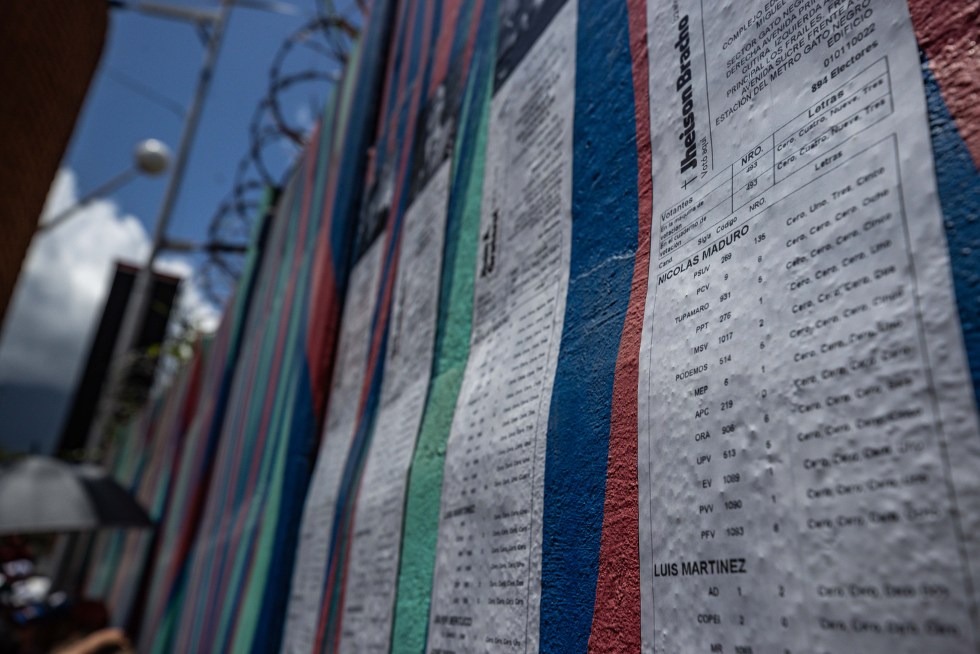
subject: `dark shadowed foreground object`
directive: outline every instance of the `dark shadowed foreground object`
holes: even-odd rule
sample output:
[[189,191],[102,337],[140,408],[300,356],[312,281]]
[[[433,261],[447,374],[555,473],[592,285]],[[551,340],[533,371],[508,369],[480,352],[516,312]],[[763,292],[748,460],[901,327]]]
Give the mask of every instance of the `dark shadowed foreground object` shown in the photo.
[[146,512],[127,491],[100,469],[90,465],[73,465],[50,457],[30,456],[4,467],[0,472],[0,534],[16,534],[91,530],[103,527],[149,527],[153,524]]
[[0,153],[0,197],[4,198],[3,222],[4,236],[0,241],[0,323],[3,318],[25,254],[33,234],[50,186],[63,155],[103,47],[108,21],[107,3],[94,1],[68,2],[61,0],[15,0],[0,4],[0,86],[3,92],[0,96]]

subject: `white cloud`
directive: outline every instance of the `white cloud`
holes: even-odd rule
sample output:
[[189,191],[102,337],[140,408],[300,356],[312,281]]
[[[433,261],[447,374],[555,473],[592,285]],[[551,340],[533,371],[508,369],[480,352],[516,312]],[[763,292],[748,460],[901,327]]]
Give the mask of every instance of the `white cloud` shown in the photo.
[[192,280],[193,267],[187,259],[176,256],[165,255],[158,258],[154,267],[158,271],[182,278],[184,282],[182,283],[178,303],[177,315],[186,323],[199,332],[212,332],[217,329],[221,315],[218,309],[204,295],[201,290]]
[[310,134],[315,126],[318,116],[315,115],[310,103],[301,103],[294,111],[294,124],[305,134]]
[[[133,216],[123,214],[115,203],[109,200],[95,200],[62,225],[36,236],[30,248],[0,336],[0,380],[15,383],[37,383],[69,389],[75,382],[99,319],[117,258],[139,265],[149,253],[149,239],[141,223]],[[201,329],[213,328],[217,321],[217,310],[205,300],[191,281],[184,281],[179,310]],[[75,203],[78,197],[76,177],[70,169],[61,169],[50,191],[43,217],[50,216]],[[159,268],[186,278],[191,272],[191,266],[182,259],[168,258]]]

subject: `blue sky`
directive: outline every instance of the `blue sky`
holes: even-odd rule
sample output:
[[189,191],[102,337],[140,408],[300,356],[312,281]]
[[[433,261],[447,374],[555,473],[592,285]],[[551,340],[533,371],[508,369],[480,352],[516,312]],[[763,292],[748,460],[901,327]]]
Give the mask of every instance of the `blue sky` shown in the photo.
[[[80,190],[92,188],[127,166],[134,143],[153,136],[176,148],[183,120],[169,109],[124,85],[119,79],[133,78],[151,87],[154,92],[185,107],[189,104],[205,49],[191,25],[144,15],[130,10],[113,10],[107,44],[100,68],[82,112],[65,163],[76,173]],[[176,237],[202,239],[210,216],[230,189],[235,166],[248,147],[248,126],[254,107],[266,93],[269,66],[281,42],[304,23],[304,19],[237,7],[232,13],[210,93],[206,103],[179,200],[172,221],[172,234]],[[113,194],[122,209],[137,216],[146,226],[153,222],[165,184],[161,179],[139,179]],[[315,10],[314,0],[292,0],[293,5],[312,16]]]
[[[165,177],[139,178],[89,206],[66,223],[43,234],[33,241],[0,336],[0,445],[4,449],[49,451],[53,446],[96,325],[116,258],[141,259],[148,251],[148,239],[166,186]],[[46,216],[73,204],[75,200],[130,166],[135,143],[153,137],[175,149],[183,126],[181,111],[189,105],[205,49],[193,25],[140,14],[136,11],[113,9],[103,55],[45,209]],[[237,164],[249,147],[249,125],[258,102],[266,95],[270,67],[281,44],[316,14],[318,0],[277,0],[296,9],[298,17],[238,7],[232,13],[169,232],[170,238],[204,241],[212,216],[231,190]],[[192,278],[184,284],[180,312],[203,329],[214,328],[220,311],[206,300],[193,273],[201,262],[168,254],[160,264],[169,272]],[[316,117],[312,105],[322,103],[327,93],[322,83],[287,95],[287,117],[311,126]],[[323,58],[301,47],[290,58],[289,70],[323,65]],[[291,147],[272,146],[268,153],[283,166],[294,155]],[[215,8],[218,0],[182,1],[189,6]],[[144,86],[151,90],[143,93],[132,86]],[[159,0],[169,5],[181,0]]]

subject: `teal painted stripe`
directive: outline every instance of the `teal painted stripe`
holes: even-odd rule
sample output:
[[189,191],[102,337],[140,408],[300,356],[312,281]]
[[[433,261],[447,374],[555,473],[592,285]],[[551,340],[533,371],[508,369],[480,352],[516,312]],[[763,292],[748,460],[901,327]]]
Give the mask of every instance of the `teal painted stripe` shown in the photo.
[[461,112],[461,121],[454,152],[446,250],[443,267],[440,312],[437,328],[433,373],[422,424],[410,471],[392,639],[392,652],[399,654],[424,652],[434,566],[446,445],[469,352],[473,294],[484,170],[484,158],[492,79],[490,72],[495,52],[496,3],[485,2],[472,73],[469,78]]
[[[208,352],[206,362],[208,384],[201,389],[201,396],[188,436],[189,450],[198,446],[200,455],[187,454],[187,459],[194,461],[193,467],[180,467],[178,507],[168,524],[174,538],[163,548],[164,556],[157,564],[161,578],[158,603],[149,605],[140,651],[151,651],[155,654],[172,650],[189,575],[195,552],[194,544],[200,534],[205,505],[210,490],[228,399],[240,356],[240,350],[246,319],[257,293],[256,284],[266,248],[271,209],[275,202],[274,193],[268,192],[259,218],[253,228],[252,243],[235,297],[223,320],[220,330]],[[170,567],[170,557],[178,558]]]
[[[300,234],[309,235],[304,229],[308,217],[302,214],[304,189],[301,177],[294,201],[288,209],[289,227],[286,243],[291,254],[276,271],[278,294],[289,298],[288,293],[293,293],[288,315],[278,310],[274,315],[279,318],[263,333],[262,346],[265,373],[261,377],[260,392],[257,397],[245,395],[241,399],[249,403],[247,430],[260,445],[260,450],[247,450],[242,452],[241,466],[250,472],[240,476],[241,488],[238,511],[245,511],[244,524],[239,532],[229,534],[226,556],[231,557],[230,573],[218,586],[218,600],[221,606],[221,613],[212,636],[208,639],[213,650],[224,651],[233,640],[244,586],[252,574],[252,553],[255,541],[259,536],[265,517],[274,523],[276,516],[268,513],[267,497],[274,482],[280,449],[290,437],[289,430],[278,429],[278,416],[282,410],[283,396],[292,378],[291,355],[296,346],[295,335],[301,321],[302,298],[306,288],[306,270],[314,239],[300,239]],[[305,175],[305,167],[296,170],[296,176]],[[256,469],[255,457],[260,451],[262,456]],[[277,350],[281,343],[283,355]],[[254,470],[256,477],[249,478]]]
[[279,205],[271,221],[267,250],[261,267],[256,276],[256,302],[252,303],[243,322],[241,334],[241,357],[230,388],[225,416],[221,422],[221,447],[216,460],[217,466],[200,533],[196,543],[194,560],[180,620],[175,650],[190,651],[198,649],[204,634],[205,624],[221,600],[215,596],[217,582],[215,575],[223,561],[221,549],[228,536],[225,532],[235,504],[231,493],[237,462],[243,450],[254,453],[254,443],[245,441],[246,413],[243,409],[242,396],[248,398],[261,379],[263,321],[267,316],[274,315],[281,299],[276,282],[277,272],[283,264],[288,232],[287,210],[293,203],[296,191],[294,182],[280,198]]
[[235,602],[243,602],[237,609],[235,631],[230,636],[234,651],[247,651],[251,647],[258,651],[271,650],[275,636],[266,630],[259,631],[260,619],[286,599],[290,576],[284,574],[274,579],[269,573],[274,562],[271,554],[276,542],[276,536],[282,537],[283,499],[291,499],[293,504],[302,505],[302,497],[295,498],[297,488],[291,483],[289,489],[284,488],[287,459],[291,451],[307,449],[305,444],[312,440],[312,423],[303,419],[310,411],[312,400],[309,390],[307,369],[305,358],[306,329],[309,306],[308,299],[316,242],[310,235],[318,232],[321,212],[307,216],[307,239],[296,276],[290,280],[295,287],[296,296],[291,312],[283,327],[288,330],[278,386],[268,429],[276,443],[274,464],[270,470],[271,477],[260,500],[262,507],[258,513],[258,522],[246,546],[241,548],[246,556],[243,573],[246,577],[244,590],[237,586]]

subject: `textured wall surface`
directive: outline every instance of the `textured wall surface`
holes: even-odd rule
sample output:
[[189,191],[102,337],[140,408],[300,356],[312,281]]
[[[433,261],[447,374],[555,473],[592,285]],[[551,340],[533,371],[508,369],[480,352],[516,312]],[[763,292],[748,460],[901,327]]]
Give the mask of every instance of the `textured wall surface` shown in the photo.
[[923,58],[923,68],[939,190],[953,270],[954,284],[975,391],[980,391],[980,260],[980,126],[980,58],[977,54],[980,43],[980,2],[935,3],[922,0],[911,0],[910,9]]
[[196,537],[206,498],[210,489],[215,456],[229,390],[239,356],[244,319],[248,312],[257,268],[260,262],[269,220],[264,216],[255,225],[252,247],[238,288],[214,337],[197,351],[194,364],[200,367],[201,380],[195,403],[188,406],[186,430],[173,473],[173,484],[158,532],[157,553],[152,563],[146,602],[139,630],[141,652],[168,652],[173,646],[175,615],[185,594],[188,557]]
[[441,286],[441,301],[436,337],[435,361],[424,418],[414,456],[409,484],[392,645],[393,652],[417,652],[424,648],[435,553],[446,443],[468,354],[473,299],[472,292],[478,236],[488,95],[490,90],[490,67],[494,50],[494,20],[486,2],[468,2],[464,10],[472,23],[480,26],[476,44],[477,55],[464,97],[453,163],[454,191],[450,198],[447,242]]
[[541,651],[584,651],[588,644],[596,593],[614,385],[619,343],[630,297],[638,230],[636,123],[627,4],[580,1],[579,10],[575,112],[571,267],[565,320],[549,420],[545,481],[541,614]]
[[[277,651],[281,639],[299,523],[314,458],[338,458],[337,500],[323,570],[312,651],[343,651],[344,613],[364,600],[366,589],[351,585],[351,544],[361,533],[354,514],[365,493],[365,467],[374,446],[384,370],[398,278],[404,271],[403,233],[426,140],[426,117],[447,84],[453,129],[445,240],[438,304],[431,375],[404,496],[400,555],[390,608],[390,649],[399,653],[424,652],[429,635],[447,457],[479,308],[473,298],[490,238],[480,230],[492,163],[487,158],[496,76],[509,60],[497,4],[480,0],[404,0],[374,3],[371,23],[339,100],[329,110],[277,210],[260,261],[209,351],[218,364],[201,364],[204,393],[214,395],[189,422],[195,454],[186,454],[173,485],[163,542],[182,542],[178,556],[158,559],[144,621],[160,632],[153,651]],[[640,652],[639,496],[637,474],[639,355],[648,283],[653,198],[647,7],[645,0],[579,0],[577,6],[570,252],[567,295],[551,403],[545,408],[547,441],[543,482],[539,644],[544,652]],[[980,3],[912,0],[910,7],[919,44],[939,190],[952,263],[953,282],[975,389],[980,389],[980,119],[980,65],[976,56]],[[342,452],[316,447],[332,402],[328,392],[342,302],[356,303],[371,315],[368,349],[350,449]],[[372,242],[383,248],[379,287],[367,296],[342,298],[349,268]],[[112,565],[92,573],[102,589],[111,585]]]

